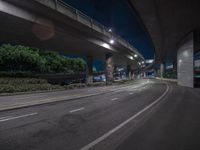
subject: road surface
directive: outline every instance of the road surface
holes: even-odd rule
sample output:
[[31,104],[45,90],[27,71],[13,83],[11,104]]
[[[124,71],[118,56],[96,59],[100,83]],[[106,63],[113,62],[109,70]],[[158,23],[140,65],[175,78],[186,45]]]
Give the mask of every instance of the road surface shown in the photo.
[[[106,87],[104,92],[99,95],[68,101],[64,101],[24,108],[5,111],[0,111],[0,149],[3,150],[86,150],[90,149],[95,150],[171,150],[195,150],[200,149],[200,121],[199,117],[200,111],[200,100],[199,89],[192,89],[178,86],[173,83],[168,83],[156,80],[142,80],[134,84],[119,88],[115,87]],[[40,94],[33,97],[21,96],[15,96],[19,99],[33,99],[42,98]],[[48,97],[59,96],[59,92],[48,96]],[[99,92],[100,88],[94,88],[93,92]],[[10,97],[3,97],[7,99]],[[77,91],[84,92],[83,90]]]

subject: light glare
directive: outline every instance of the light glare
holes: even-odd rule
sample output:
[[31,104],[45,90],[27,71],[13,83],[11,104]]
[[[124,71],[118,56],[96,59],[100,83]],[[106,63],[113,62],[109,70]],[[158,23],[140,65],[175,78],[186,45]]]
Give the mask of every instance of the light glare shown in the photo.
[[103,46],[105,48],[110,49],[110,45],[106,43],[103,43],[102,47]]
[[110,44],[114,44],[115,42],[112,38],[110,41]]

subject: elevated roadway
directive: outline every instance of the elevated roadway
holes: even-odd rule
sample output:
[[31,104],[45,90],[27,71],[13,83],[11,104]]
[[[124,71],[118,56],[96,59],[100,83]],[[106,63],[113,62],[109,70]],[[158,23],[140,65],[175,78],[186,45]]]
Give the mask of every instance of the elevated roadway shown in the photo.
[[183,86],[194,87],[194,78],[193,80],[194,72],[194,59],[193,57],[195,52],[200,50],[199,34],[200,24],[199,14],[200,14],[200,0],[170,0],[172,1],[166,0],[129,0],[130,3],[134,11],[136,11],[138,17],[141,22],[146,30],[147,33],[151,39],[154,45],[156,53],[156,57],[155,58],[157,63],[161,63],[161,74],[163,74],[164,68],[163,70],[166,60],[171,60],[175,67],[177,64],[177,70],[178,84]]
[[[113,69],[115,65],[127,66],[131,66],[132,70],[139,68],[141,63],[144,59],[142,55],[132,46],[127,42],[117,35],[109,32],[107,28],[91,18],[87,16],[63,2],[59,0],[50,0],[46,1],[40,0],[0,0],[0,17],[2,21],[0,31],[0,38],[1,42],[6,43],[8,42],[16,44],[22,44],[39,48],[43,49],[52,50],[74,54],[83,55],[88,57],[88,78],[91,78],[92,74],[92,64],[93,58],[104,60],[107,62],[107,72],[106,74],[112,78],[112,71],[108,72]],[[110,44],[110,40],[114,40],[114,43]]]

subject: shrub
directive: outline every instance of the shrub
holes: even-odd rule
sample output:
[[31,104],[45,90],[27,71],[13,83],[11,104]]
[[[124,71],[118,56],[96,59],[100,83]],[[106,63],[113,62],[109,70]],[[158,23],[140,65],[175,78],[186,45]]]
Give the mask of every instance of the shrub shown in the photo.
[[49,90],[58,89],[64,89],[60,86],[57,86],[49,84],[0,84],[0,93],[9,93],[20,92],[35,91]]
[[44,90],[62,89],[65,89],[61,86],[57,85],[52,85],[48,83],[47,82],[47,81],[42,79],[26,78],[0,78],[0,93],[7,93],[22,92]]

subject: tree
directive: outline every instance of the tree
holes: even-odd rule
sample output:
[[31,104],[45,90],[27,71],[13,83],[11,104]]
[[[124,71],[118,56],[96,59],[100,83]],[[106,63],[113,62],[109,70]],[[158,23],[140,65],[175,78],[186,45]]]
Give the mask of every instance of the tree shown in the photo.
[[70,73],[83,71],[85,68],[85,62],[83,59],[79,58],[68,58],[59,54],[59,53],[52,51],[45,51],[34,48],[26,47],[28,46],[23,46],[19,45],[13,46],[9,44],[5,44],[1,46],[0,47],[0,70],[3,71],[8,71],[8,72],[12,71],[16,72],[17,71],[22,71],[27,72],[25,71],[40,73]]
[[21,45],[13,46],[9,44],[5,44],[0,47],[0,69],[4,71],[27,71],[42,72],[44,69],[45,60],[41,58],[38,52],[39,51],[34,51],[28,47],[22,46]]

